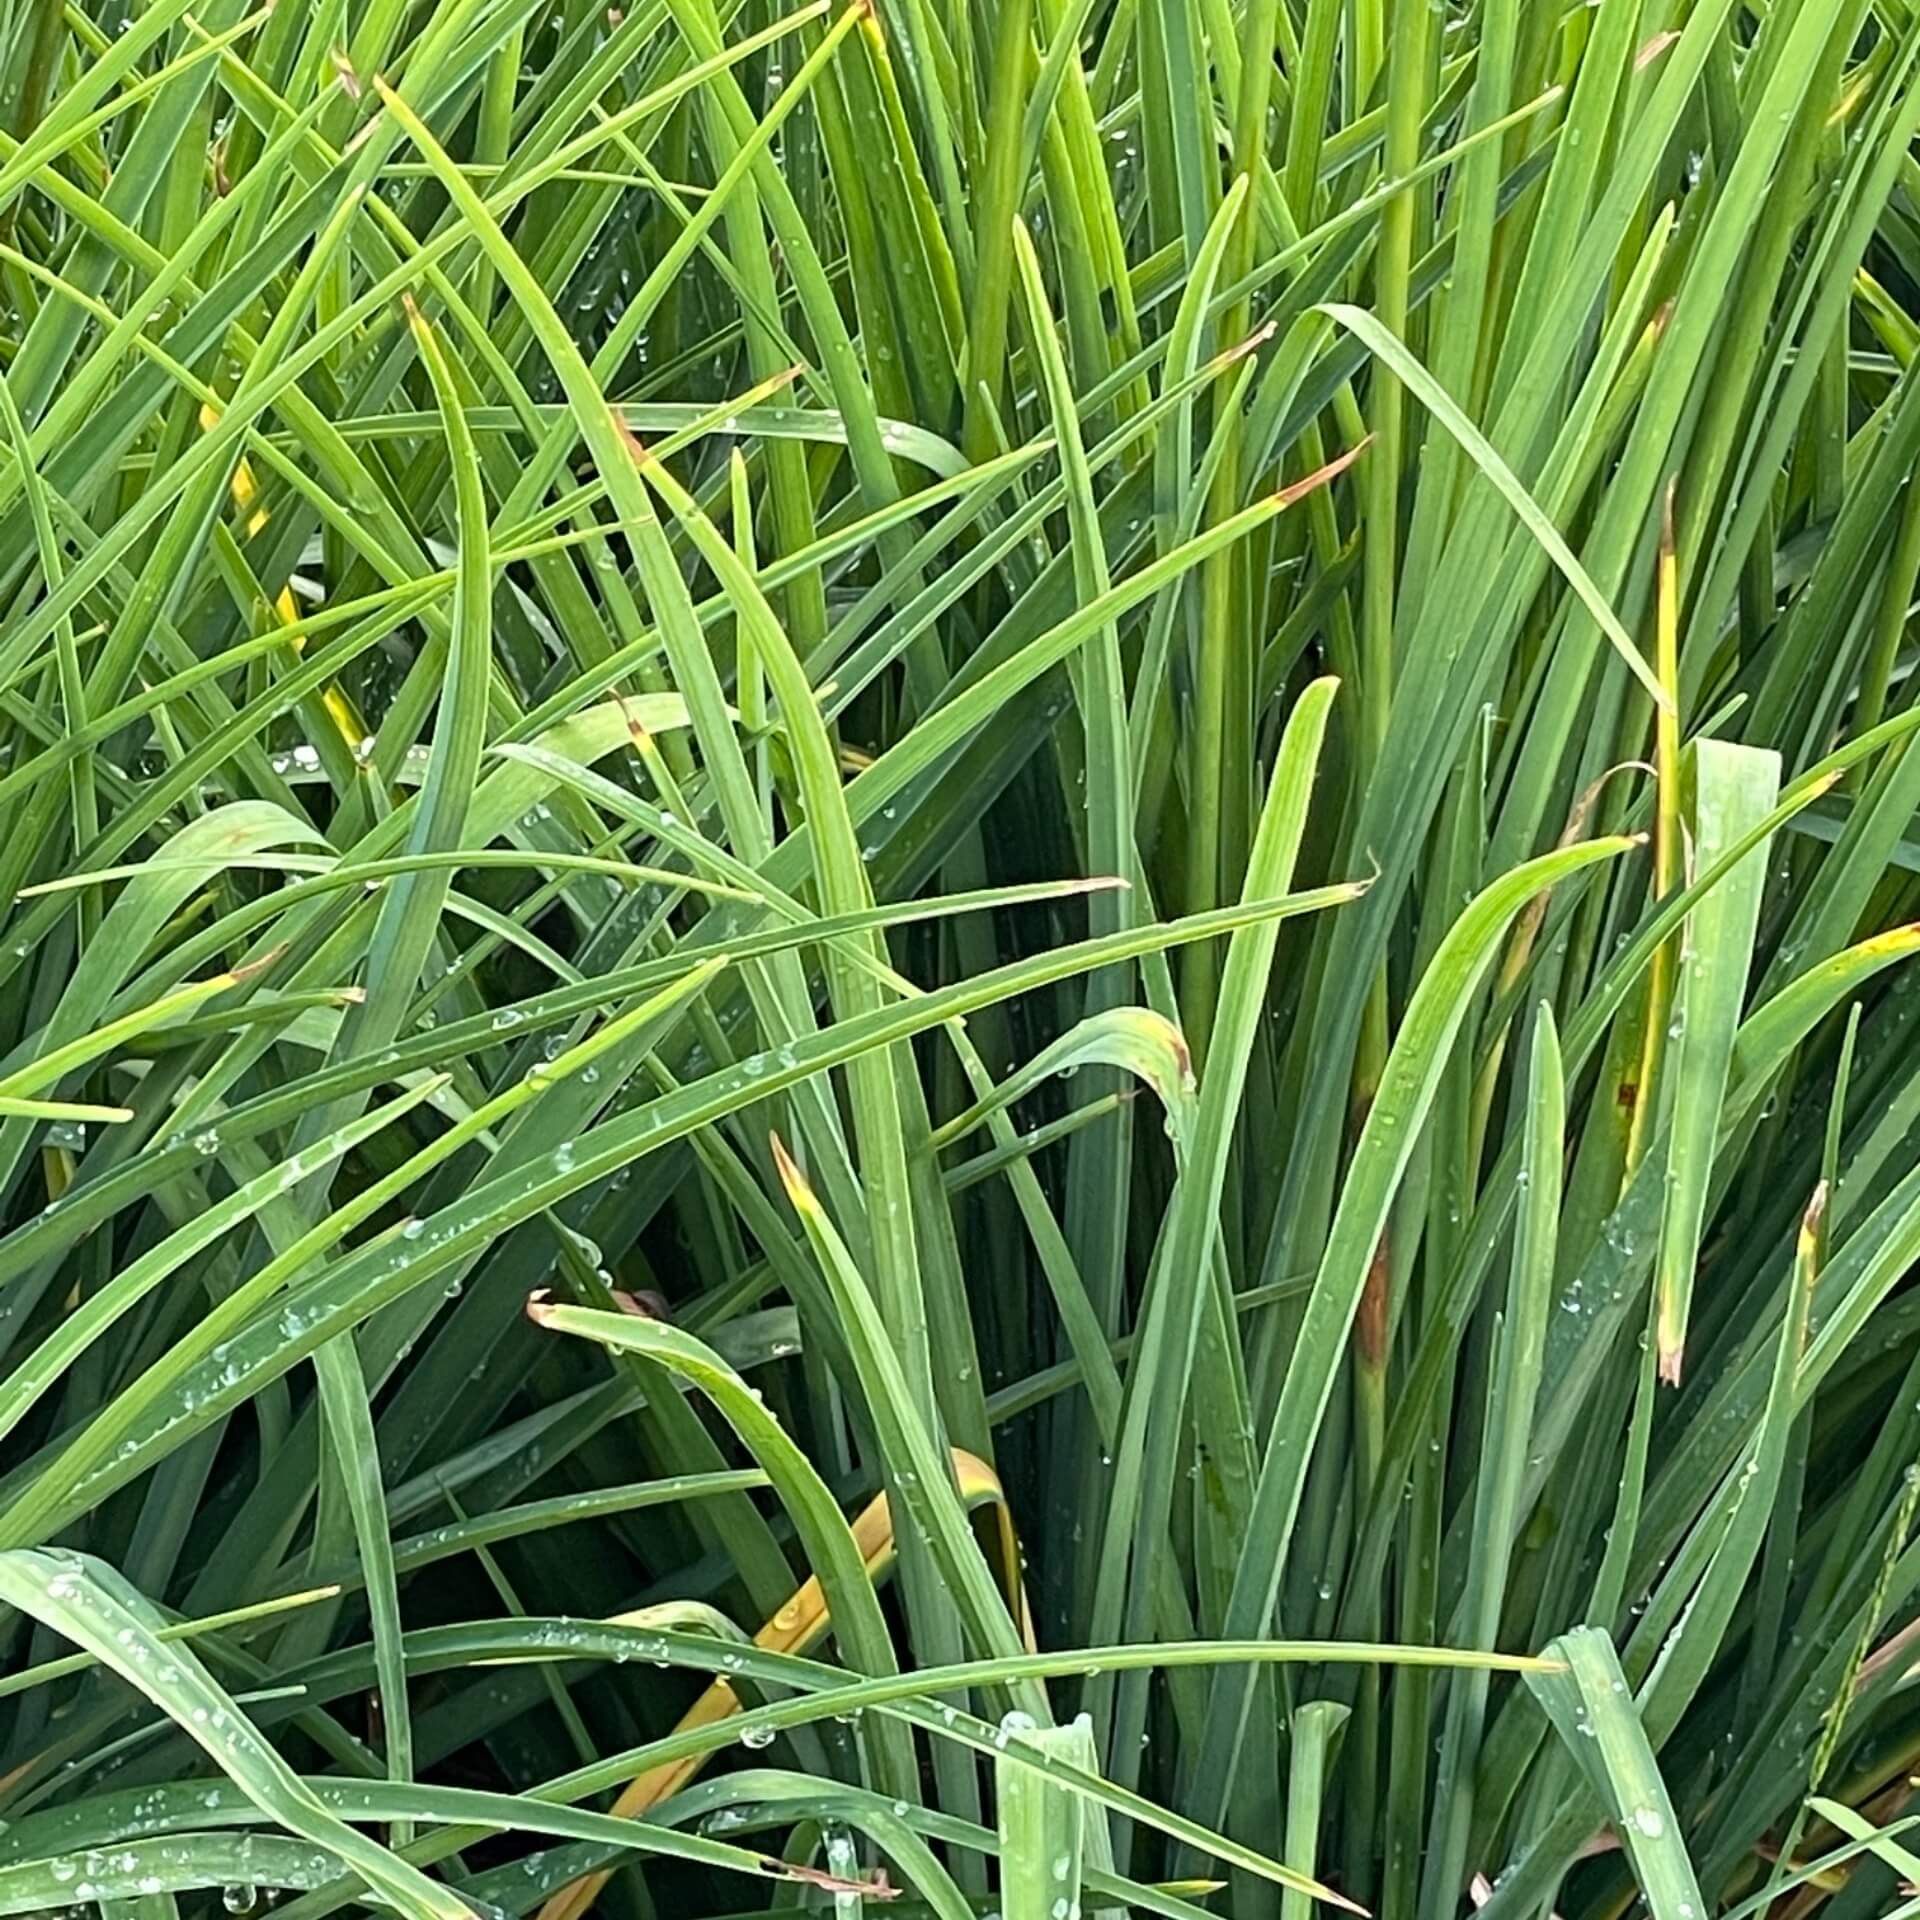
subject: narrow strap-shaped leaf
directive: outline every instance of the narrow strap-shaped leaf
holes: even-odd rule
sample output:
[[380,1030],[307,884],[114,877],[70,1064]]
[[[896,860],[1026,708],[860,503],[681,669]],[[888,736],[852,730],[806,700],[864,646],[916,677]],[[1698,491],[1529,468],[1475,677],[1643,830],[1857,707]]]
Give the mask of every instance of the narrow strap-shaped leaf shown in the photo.
[[[1641,1088],[1643,1101],[1666,1092],[1672,1114],[1667,1159],[1667,1197],[1656,1267],[1658,1367],[1670,1385],[1680,1381],[1689,1307],[1723,1099],[1748,980],[1769,849],[1763,840],[1703,899],[1688,922],[1681,988],[1673,1007],[1682,1030],[1669,1053],[1672,1089]],[[1706,866],[1768,816],[1778,798],[1780,761],[1773,752],[1703,738],[1693,748],[1695,858]]]
[[[1006,1920],[1057,1920],[1062,1911],[1071,1914],[1081,1908],[1085,1825],[1089,1812],[1078,1798],[1031,1771],[1005,1761],[996,1768],[1000,1857],[1000,1902]],[[1009,1742],[1055,1752],[1084,1769],[1095,1765],[1091,1724],[1083,1719],[1065,1727],[1042,1730],[1029,1724],[1025,1715],[1009,1715],[1000,1725]]]
[[467,1910],[460,1899],[342,1821],[318,1800],[210,1675],[189,1646],[156,1637],[162,1622],[148,1603],[111,1569],[84,1556],[53,1550],[17,1549],[0,1554],[0,1598],[76,1642],[163,1710],[257,1806],[290,1832],[327,1850],[407,1915],[423,1920],[464,1920]]
[[[1523,1185],[1504,1318],[1496,1322],[1463,1611],[1466,1632],[1477,1646],[1494,1646],[1508,1584],[1551,1305],[1562,1197],[1566,1095],[1557,1032],[1549,1006],[1543,1002],[1536,1013],[1525,1092],[1527,1107],[1519,1182]],[[1473,1794],[1489,1691],[1483,1675],[1463,1674],[1449,1694],[1434,1799],[1432,1837],[1423,1877],[1423,1911],[1434,1920],[1453,1914],[1459,1900],[1473,1815]]]
[[1392,332],[1365,310],[1335,301],[1320,308],[1363,341],[1447,428],[1577,594],[1612,645],[1658,707],[1670,706],[1670,697],[1611,606],[1534,497],[1456,402]]
[[[1455,920],[1408,1004],[1353,1158],[1269,1430],[1250,1531],[1243,1547],[1224,1624],[1236,1638],[1257,1634],[1268,1625],[1304,1489],[1307,1469],[1379,1236],[1474,991],[1485,974],[1511,921],[1536,892],[1632,849],[1631,840],[1615,838],[1587,842],[1542,856],[1493,881]],[[1220,1675],[1214,1681],[1196,1785],[1201,1806],[1223,1806],[1253,1693],[1245,1675]]]
[[[768,1474],[789,1514],[827,1597],[838,1640],[849,1661],[878,1675],[896,1671],[895,1654],[862,1557],[840,1508],[810,1462],[738,1373],[707,1345],[680,1330],[650,1319],[557,1305],[538,1298],[527,1309],[538,1325],[644,1355],[698,1385],[714,1402]],[[903,1734],[893,1744],[905,1745]]]
[[1610,1641],[1598,1628],[1579,1628],[1553,1641],[1551,1651],[1565,1663],[1562,1672],[1529,1677],[1529,1684],[1585,1776],[1598,1791],[1633,1864],[1654,1920],[1697,1920],[1706,1910],[1679,1828],[1672,1800],[1647,1740]]

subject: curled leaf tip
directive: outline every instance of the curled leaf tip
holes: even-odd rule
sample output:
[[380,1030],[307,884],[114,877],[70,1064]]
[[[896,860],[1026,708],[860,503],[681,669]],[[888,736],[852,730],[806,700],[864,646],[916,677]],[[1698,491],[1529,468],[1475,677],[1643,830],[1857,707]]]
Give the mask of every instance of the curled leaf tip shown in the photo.
[[525,1307],[526,1316],[537,1325],[545,1326],[554,1310],[550,1290],[545,1288],[534,1289],[528,1296]]

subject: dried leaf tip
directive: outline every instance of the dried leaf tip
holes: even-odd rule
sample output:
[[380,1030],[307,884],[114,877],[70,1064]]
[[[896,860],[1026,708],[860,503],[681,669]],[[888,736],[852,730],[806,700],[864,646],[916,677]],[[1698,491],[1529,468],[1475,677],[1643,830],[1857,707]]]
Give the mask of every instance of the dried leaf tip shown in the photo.
[[1353,464],[1372,444],[1374,436],[1370,432],[1352,447],[1313,472],[1279,490],[1273,497],[1281,507],[1289,506],[1337,477]]
[[652,1289],[628,1290],[620,1288],[609,1288],[610,1296],[621,1312],[630,1316],[668,1324],[672,1323],[671,1307],[665,1296]]
[[235,966],[224,977],[227,983],[236,984],[246,981],[268,970],[289,951],[289,943],[284,942],[251,960]]
[[761,1858],[764,1869],[777,1877],[799,1882],[827,1891],[860,1895],[877,1900],[897,1898],[899,1891],[891,1885],[883,1869],[871,1880],[842,1877],[820,1869],[765,1854]]
[[819,1203],[805,1175],[788,1151],[777,1132],[769,1134],[770,1145],[776,1168],[789,1199],[797,1211],[819,1213]]
[[1816,1185],[1803,1213],[1798,1233],[1798,1255],[1810,1281],[1815,1276],[1813,1270],[1817,1257],[1821,1231],[1829,1199],[1828,1182],[1823,1178]]
[[1634,69],[1636,73],[1643,70],[1676,42],[1680,36],[1677,30],[1670,29],[1657,34],[1644,44],[1636,55]]
[[652,743],[652,735],[630,703],[627,695],[617,687],[613,689],[613,697],[621,712],[632,745],[644,755]]
[[1223,367],[1234,364],[1256,352],[1274,337],[1278,329],[1278,322],[1269,320],[1223,352],[1220,356],[1218,364]]
[[542,1288],[531,1291],[527,1298],[525,1309],[527,1317],[537,1325],[546,1326],[555,1310],[549,1288]]
[[632,429],[617,408],[609,408],[609,414],[618,435],[636,463],[643,466],[656,463],[656,457]]
[[364,88],[345,48],[335,47],[330,52],[329,57],[342,88],[350,99],[357,102],[363,97]]

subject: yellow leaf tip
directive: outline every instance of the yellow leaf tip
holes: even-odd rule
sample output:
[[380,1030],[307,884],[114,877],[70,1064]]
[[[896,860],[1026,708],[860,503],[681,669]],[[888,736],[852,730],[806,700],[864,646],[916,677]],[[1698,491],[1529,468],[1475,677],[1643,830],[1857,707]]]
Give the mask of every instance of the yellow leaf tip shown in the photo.
[[803,1172],[788,1151],[777,1132],[769,1134],[770,1147],[777,1171],[790,1201],[799,1212],[818,1212],[818,1202]]
[[1802,1264],[1810,1267],[1817,1254],[1821,1227],[1828,1206],[1829,1192],[1827,1181],[1823,1178],[1815,1186],[1802,1216],[1797,1237],[1797,1251]]

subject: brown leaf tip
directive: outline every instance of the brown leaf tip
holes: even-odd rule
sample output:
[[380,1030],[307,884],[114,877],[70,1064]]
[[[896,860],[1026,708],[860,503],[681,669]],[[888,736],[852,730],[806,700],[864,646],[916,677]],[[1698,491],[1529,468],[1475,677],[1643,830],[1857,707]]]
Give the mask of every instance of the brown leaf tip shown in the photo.
[[655,462],[656,457],[632,429],[617,409],[609,409],[610,416],[618,434],[636,464],[644,465]]
[[662,1294],[652,1289],[629,1290],[612,1287],[609,1292],[620,1311],[630,1316],[668,1324],[672,1323],[671,1305]]
[[1814,1259],[1818,1248],[1821,1228],[1829,1201],[1828,1182],[1823,1178],[1815,1186],[1802,1216],[1798,1236],[1799,1259],[1810,1265]]
[[869,1880],[842,1877],[804,1864],[786,1861],[776,1856],[764,1855],[761,1860],[765,1870],[778,1876],[831,1892],[861,1895],[877,1900],[897,1899],[900,1890],[892,1886],[884,1869],[880,1870]]
[[1289,506],[1337,477],[1357,461],[1373,442],[1374,435],[1369,433],[1352,447],[1301,479],[1279,490],[1274,497],[1281,507]]
[[282,942],[251,961],[244,962],[230,970],[228,977],[230,981],[236,984],[250,979],[268,970],[289,951],[289,943]]
[[612,690],[614,699],[620,709],[631,742],[636,749],[644,752],[651,742],[651,733],[630,703],[628,697],[624,691],[616,687]]

